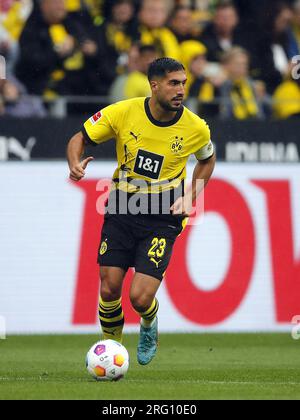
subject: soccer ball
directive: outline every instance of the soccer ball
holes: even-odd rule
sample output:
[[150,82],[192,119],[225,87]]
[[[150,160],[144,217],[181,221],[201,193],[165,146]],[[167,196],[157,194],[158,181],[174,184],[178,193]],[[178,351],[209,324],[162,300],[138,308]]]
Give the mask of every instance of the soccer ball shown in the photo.
[[94,344],[88,352],[86,358],[86,367],[89,373],[98,381],[114,381],[122,379],[127,372],[129,365],[129,356],[125,347],[116,341],[112,340],[103,340]]

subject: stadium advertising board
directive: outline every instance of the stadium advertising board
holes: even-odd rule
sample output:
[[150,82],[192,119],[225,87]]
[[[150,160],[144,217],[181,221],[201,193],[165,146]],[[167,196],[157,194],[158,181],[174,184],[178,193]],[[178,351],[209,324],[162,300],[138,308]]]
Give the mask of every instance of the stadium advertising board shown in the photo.
[[[295,119],[286,121],[228,121],[212,120],[208,122],[213,129],[213,137],[216,147],[218,160],[223,160],[227,162],[248,162],[295,163],[300,161],[299,120]],[[38,159],[65,159],[66,141],[76,132],[80,130],[85,117],[81,118],[69,118],[62,119],[27,119],[19,120],[17,125],[13,119],[1,118],[0,123],[0,161],[15,160],[26,161]],[[100,145],[92,151],[95,157],[113,159],[115,155],[115,143],[111,141]]]
[[[293,318],[300,315],[300,262],[299,258],[300,238],[300,169],[297,165],[232,165],[219,163],[205,195],[205,214],[197,224],[188,225],[177,241],[171,263],[159,293],[160,306],[159,319],[160,331],[291,331]],[[21,163],[1,163],[0,171],[1,206],[0,211],[0,315],[6,326],[6,333],[55,332],[97,332],[98,270],[96,260],[103,217],[95,210],[107,193],[97,187],[99,179],[110,178],[115,165],[108,162],[95,162],[90,165],[87,178],[77,184],[69,182],[67,164],[59,162]],[[123,301],[127,331],[138,331],[138,317],[130,307],[128,293],[132,270],[125,280]],[[194,169],[189,165],[189,178]]]

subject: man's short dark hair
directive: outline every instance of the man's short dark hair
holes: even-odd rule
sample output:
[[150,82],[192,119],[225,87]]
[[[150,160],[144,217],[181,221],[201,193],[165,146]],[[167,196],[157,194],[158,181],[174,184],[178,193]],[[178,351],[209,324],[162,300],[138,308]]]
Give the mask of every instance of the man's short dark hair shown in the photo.
[[178,71],[185,71],[185,66],[184,68],[183,64],[178,61],[171,58],[159,58],[150,64],[148,72],[148,77],[149,81],[151,81],[155,78],[164,78],[168,72],[169,73],[170,73]]

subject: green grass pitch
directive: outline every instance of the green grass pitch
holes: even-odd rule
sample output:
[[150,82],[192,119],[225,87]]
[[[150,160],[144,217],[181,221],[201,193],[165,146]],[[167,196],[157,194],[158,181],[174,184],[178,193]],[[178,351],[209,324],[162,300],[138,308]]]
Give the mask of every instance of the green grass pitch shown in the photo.
[[292,339],[290,334],[161,334],[158,354],[151,364],[145,367],[139,366],[136,360],[137,335],[125,335],[124,343],[130,354],[130,368],[126,378],[119,382],[107,383],[98,383],[91,378],[85,368],[85,355],[90,346],[99,339],[95,336],[82,335],[54,336],[11,336],[6,340],[0,340],[0,399],[83,399],[106,400],[185,400],[222,399],[300,399],[300,342]]

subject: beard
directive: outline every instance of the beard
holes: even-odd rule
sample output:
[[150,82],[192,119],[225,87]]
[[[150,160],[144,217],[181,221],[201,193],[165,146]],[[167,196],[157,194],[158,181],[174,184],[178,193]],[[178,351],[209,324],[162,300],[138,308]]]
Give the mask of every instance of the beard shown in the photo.
[[165,101],[161,99],[158,99],[158,102],[162,109],[169,112],[176,112],[180,110],[182,106],[182,104],[181,102],[179,106],[175,106],[170,102]]

